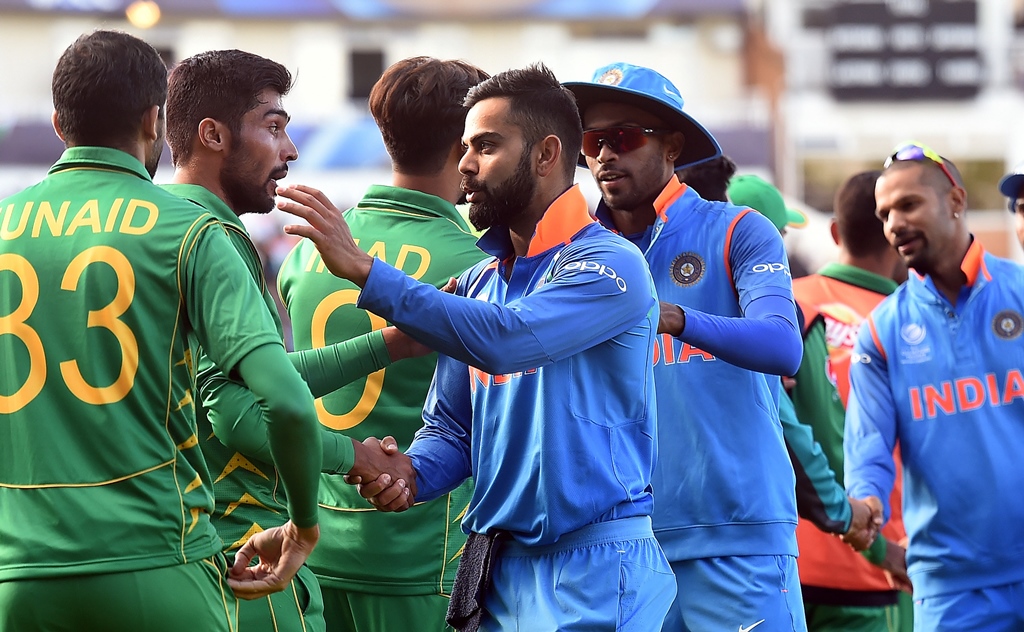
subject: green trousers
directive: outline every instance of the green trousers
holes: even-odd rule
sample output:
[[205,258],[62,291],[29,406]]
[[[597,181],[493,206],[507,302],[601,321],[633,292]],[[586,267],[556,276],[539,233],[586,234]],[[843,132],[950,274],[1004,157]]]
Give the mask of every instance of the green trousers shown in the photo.
[[449,598],[441,595],[385,595],[355,592],[323,586],[324,611],[328,632],[395,632],[400,631],[437,632],[452,631],[445,621]]
[[898,604],[894,605],[874,607],[832,606],[805,603],[808,632],[913,632],[913,601],[909,594],[901,592]]
[[238,632],[325,632],[323,601],[319,584],[315,576],[306,566],[302,566],[296,576],[285,590],[257,600],[239,600],[238,616],[239,622]]
[[0,582],[0,632],[183,632],[236,632],[236,600],[226,582],[226,561],[219,555],[214,558],[176,566],[129,572],[18,580]]

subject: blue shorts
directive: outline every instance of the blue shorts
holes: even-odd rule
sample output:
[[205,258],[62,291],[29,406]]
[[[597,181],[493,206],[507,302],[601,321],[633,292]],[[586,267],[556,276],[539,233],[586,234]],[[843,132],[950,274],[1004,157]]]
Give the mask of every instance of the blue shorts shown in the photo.
[[944,632],[969,630],[973,632],[1017,632],[1024,629],[1024,581],[1010,584],[914,600],[914,632]]
[[677,597],[662,628],[664,632],[701,632],[715,630],[763,632],[806,632],[806,623],[795,556],[778,556],[738,556],[677,561],[670,564],[678,581]]
[[649,632],[659,629],[675,595],[675,581],[665,555],[654,536],[648,515],[593,524],[561,537],[555,545],[527,547],[514,542],[506,542],[495,562],[490,590],[485,605],[488,614],[481,626],[481,631],[519,630],[560,632],[606,630]]

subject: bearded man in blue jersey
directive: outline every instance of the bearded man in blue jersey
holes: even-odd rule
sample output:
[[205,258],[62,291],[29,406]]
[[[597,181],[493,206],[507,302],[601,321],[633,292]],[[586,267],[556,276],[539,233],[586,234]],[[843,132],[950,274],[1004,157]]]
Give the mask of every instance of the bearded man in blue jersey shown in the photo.
[[[469,90],[461,172],[474,226],[487,230],[477,244],[492,256],[461,275],[453,296],[416,281],[358,249],[338,211],[320,193],[300,187],[279,190],[290,201],[280,206],[308,220],[312,226],[286,229],[314,240],[329,270],[362,286],[358,306],[386,318],[441,354],[424,410],[424,424],[407,452],[416,471],[417,500],[429,500],[449,491],[472,474],[476,486],[462,525],[469,535],[455,581],[448,620],[457,630],[613,630],[649,632],[660,627],[676,590],[671,571],[651,528],[651,478],[657,453],[652,354],[658,314],[653,282],[641,254],[625,240],[601,227],[589,214],[585,199],[573,181],[582,132],[574,99],[548,69],[541,65],[497,74]],[[405,509],[415,496],[397,484],[382,490],[364,484],[360,491],[382,509]]]
[[970,232],[966,220],[967,197],[957,167],[926,146],[909,142],[893,152],[875,186],[876,211],[888,240],[915,274],[874,310],[859,331],[851,366],[851,395],[847,411],[844,444],[847,491],[854,497],[867,499],[879,515],[889,516],[887,503],[895,475],[892,452],[898,440],[903,462],[903,517],[908,537],[907,566],[913,585],[915,629],[933,631],[1009,632],[1024,629],[1024,547],[1018,526],[1024,521],[1024,472],[1018,455],[1024,440],[1024,315],[1024,267],[986,252]]
[[583,158],[603,194],[596,216],[607,227],[622,234],[644,252],[661,301],[660,334],[653,354],[659,415],[659,459],[654,478],[655,498],[654,528],[677,577],[677,598],[663,628],[667,631],[743,630],[773,631],[806,629],[797,571],[795,480],[778,415],[779,375],[793,375],[799,367],[802,349],[787,258],[779,232],[766,217],[750,209],[703,199],[679,180],[674,170],[720,156],[718,142],[683,110],[683,99],[671,81],[649,68],[618,63],[597,69],[591,81],[564,84],[576,95],[584,126]]

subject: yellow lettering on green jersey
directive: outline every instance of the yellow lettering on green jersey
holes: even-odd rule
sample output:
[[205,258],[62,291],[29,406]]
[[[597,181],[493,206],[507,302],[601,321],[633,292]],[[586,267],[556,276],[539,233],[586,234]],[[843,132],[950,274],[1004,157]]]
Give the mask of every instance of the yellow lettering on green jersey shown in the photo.
[[369,249],[368,254],[372,257],[376,257],[386,262],[387,260],[385,250],[385,244],[382,240],[374,243],[372,247]]
[[[0,394],[0,414],[13,414],[31,402],[41,391],[45,382],[47,373],[43,343],[39,335],[26,321],[34,309],[38,300],[40,287],[37,274],[29,262],[23,256],[13,253],[0,254],[0,271],[12,271],[21,283],[21,302],[10,314],[0,317],[0,335],[9,334],[16,336],[27,348],[29,356],[29,374],[24,383],[9,395]],[[14,372],[5,368],[5,374],[9,375]]]
[[71,236],[80,227],[91,227],[93,233],[100,233],[101,229],[98,205],[98,200],[94,199],[87,201],[79,210],[76,214],[64,236]]
[[[120,226],[119,232],[127,234],[141,235],[149,232],[156,223],[159,215],[159,208],[154,204],[145,200],[132,199],[129,202]],[[141,208],[149,212],[146,219],[140,226],[133,225],[133,220],[135,216],[136,210]]]
[[[403,244],[400,249],[398,257],[395,264],[395,267],[405,272],[414,279],[418,280],[425,274],[429,267],[431,258],[430,253],[427,249],[417,246]],[[404,266],[409,254],[413,254],[419,257],[419,267],[412,272],[406,271]]]
[[37,210],[32,232],[31,236],[34,238],[40,235],[43,221],[46,221],[51,236],[57,237],[62,234],[67,212],[70,206],[70,201],[65,201],[61,203],[58,215],[55,218],[51,204],[47,201],[41,201]]
[[117,216],[123,202],[123,198],[116,198],[111,206],[111,208],[104,226],[104,231],[108,233],[113,232]]
[[111,385],[99,387],[88,384],[80,370],[78,361],[74,359],[60,362],[60,371],[70,391],[83,402],[96,405],[116,403],[125,398],[134,385],[139,363],[139,349],[137,340],[132,330],[120,317],[128,310],[135,296],[135,275],[130,263],[121,251],[108,246],[95,246],[85,250],[73,259],[66,270],[61,285],[62,290],[75,291],[86,266],[101,262],[113,269],[116,275],[117,287],[114,298],[100,310],[89,310],[87,322],[89,328],[98,327],[106,329],[113,334],[119,346],[122,360],[118,376]]
[[[381,394],[386,368],[367,376],[360,399],[352,410],[343,414],[336,414],[327,410],[321,398],[315,400],[315,405],[321,425],[337,430],[345,430],[353,427],[365,420],[376,404]],[[326,345],[326,330],[328,320],[335,310],[345,305],[355,305],[359,295],[359,289],[344,289],[333,292],[320,302],[313,313],[311,332],[312,348],[318,348]],[[371,330],[378,330],[387,326],[386,320],[370,312],[365,312],[370,321]]]
[[13,232],[10,226],[12,218],[14,214],[14,204],[9,204],[7,208],[0,227],[0,239],[7,240],[11,240],[20,236],[24,231],[27,225],[27,221],[34,205],[34,201],[27,201],[19,220],[18,225]]

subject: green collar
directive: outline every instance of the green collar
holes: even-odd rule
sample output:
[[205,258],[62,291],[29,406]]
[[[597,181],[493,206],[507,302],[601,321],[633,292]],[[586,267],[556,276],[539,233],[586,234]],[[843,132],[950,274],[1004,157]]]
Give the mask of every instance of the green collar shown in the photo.
[[237,226],[244,230],[244,225],[238,217],[223,200],[207,189],[199,185],[183,183],[185,184],[167,184],[161,185],[162,188],[179,197],[189,200],[205,209],[223,223]]
[[892,294],[899,285],[893,280],[855,266],[836,263],[829,263],[819,271],[820,275],[828,277],[882,294],[887,295]]
[[466,232],[471,232],[471,229],[453,204],[436,196],[418,191],[385,185],[371,185],[362,199],[354,208],[361,209],[373,209],[385,211],[403,211],[419,215],[434,216],[446,219],[455,223]]
[[90,168],[122,171],[151,182],[151,178],[144,166],[138,159],[123,151],[107,147],[87,146],[78,146],[68,148],[63,152],[60,158],[48,171],[48,175],[67,170],[79,168]]

